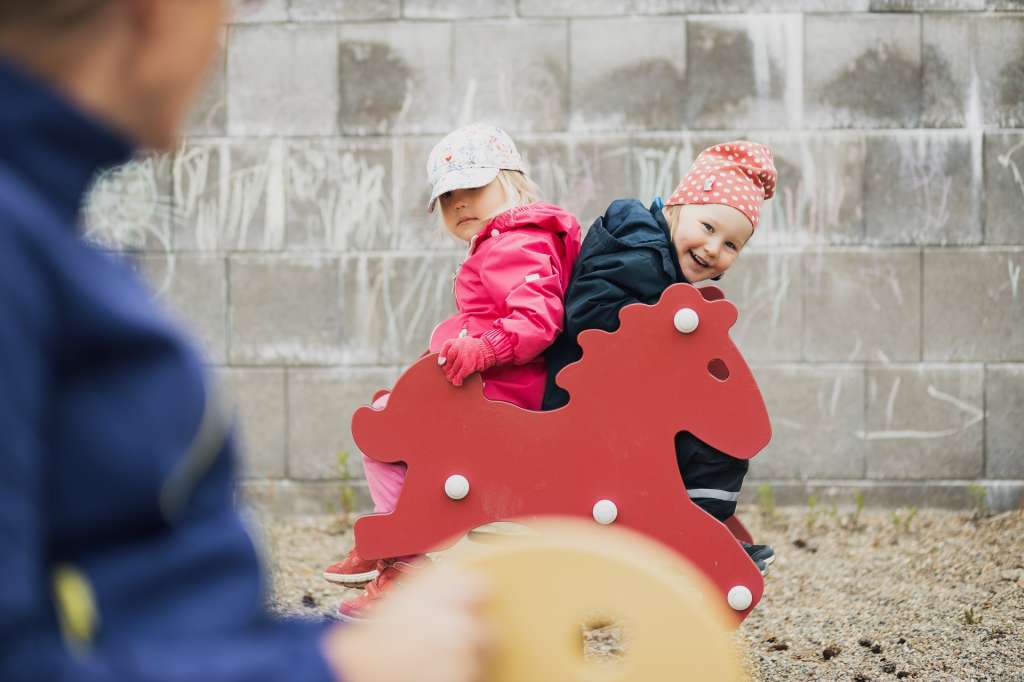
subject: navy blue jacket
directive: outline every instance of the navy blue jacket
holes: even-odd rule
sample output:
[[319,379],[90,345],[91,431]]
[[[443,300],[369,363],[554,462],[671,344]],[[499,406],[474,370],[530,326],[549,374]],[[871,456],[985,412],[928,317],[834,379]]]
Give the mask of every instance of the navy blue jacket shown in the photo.
[[589,329],[599,329],[611,332],[619,327],[619,310],[626,305],[639,302],[650,305],[656,303],[665,289],[674,283],[687,281],[681,270],[676,250],[671,241],[668,226],[662,212],[663,203],[657,198],[649,208],[634,199],[620,199],[611,203],[603,217],[597,218],[590,228],[581,248],[565,298],[565,316],[563,332],[546,352],[547,382],[542,407],[547,411],[565,405],[569,399],[569,394],[555,383],[556,374],[566,366],[580,359],[582,352],[576,340],[580,332]]
[[77,218],[85,189],[98,170],[129,160],[133,150],[128,142],[10,63],[0,61],[0,679],[10,682],[27,680],[225,682],[333,679],[318,649],[324,624],[275,621],[265,609],[265,584],[253,546],[233,506],[234,442],[196,352],[159,311],[131,269],[82,240]]

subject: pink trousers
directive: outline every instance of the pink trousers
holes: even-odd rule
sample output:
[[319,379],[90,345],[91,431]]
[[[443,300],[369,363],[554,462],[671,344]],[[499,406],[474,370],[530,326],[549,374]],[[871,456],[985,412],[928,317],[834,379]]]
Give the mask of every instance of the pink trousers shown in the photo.
[[[390,513],[395,509],[406,475],[407,467],[406,463],[386,463],[371,459],[364,454],[362,456],[365,475],[371,497],[374,502],[374,513]],[[387,406],[389,395],[383,395],[372,403],[373,409],[381,409]]]

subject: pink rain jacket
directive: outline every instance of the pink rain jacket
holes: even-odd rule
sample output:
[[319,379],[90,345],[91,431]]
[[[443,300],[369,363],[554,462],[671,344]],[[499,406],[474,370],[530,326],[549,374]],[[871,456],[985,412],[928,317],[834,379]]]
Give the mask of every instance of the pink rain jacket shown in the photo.
[[544,391],[546,372],[542,353],[555,339],[564,327],[563,300],[580,247],[580,227],[574,216],[557,206],[537,203],[513,208],[495,217],[470,243],[468,256],[457,273],[454,286],[457,312],[436,327],[430,339],[430,352],[438,352],[446,340],[466,335],[485,339],[495,349],[498,365],[482,373],[484,393],[489,399],[507,401],[527,409],[539,409]]

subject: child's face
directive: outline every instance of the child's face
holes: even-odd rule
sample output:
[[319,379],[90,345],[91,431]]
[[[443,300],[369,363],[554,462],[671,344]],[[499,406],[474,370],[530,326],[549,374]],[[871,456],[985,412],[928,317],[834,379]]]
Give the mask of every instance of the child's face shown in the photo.
[[479,188],[459,189],[442,194],[439,198],[444,223],[451,234],[461,240],[468,241],[482,230],[486,222],[497,213],[506,201],[506,195],[499,181],[496,179],[489,184]]
[[689,282],[696,283],[720,275],[731,266],[753,233],[753,227],[749,219],[741,212],[730,206],[715,205],[681,205],[673,239],[683,273]]

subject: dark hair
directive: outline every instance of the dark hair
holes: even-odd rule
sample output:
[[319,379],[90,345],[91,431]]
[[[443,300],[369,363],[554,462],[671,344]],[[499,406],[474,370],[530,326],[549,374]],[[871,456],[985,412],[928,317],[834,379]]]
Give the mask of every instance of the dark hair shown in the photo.
[[31,25],[57,28],[70,27],[86,19],[110,1],[108,0],[0,0],[0,28],[22,25]]

